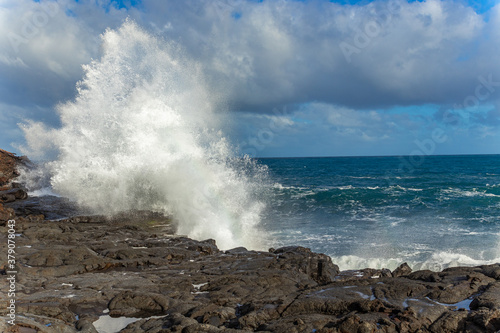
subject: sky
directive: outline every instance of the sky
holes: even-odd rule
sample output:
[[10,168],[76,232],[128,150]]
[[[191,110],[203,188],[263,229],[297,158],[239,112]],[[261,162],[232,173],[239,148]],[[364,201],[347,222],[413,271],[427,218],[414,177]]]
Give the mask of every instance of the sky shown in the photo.
[[224,95],[227,122],[224,129],[231,142],[243,152],[257,157],[465,154],[500,154],[500,3],[489,0],[368,1],[216,0],[128,0],[120,1],[98,0],[0,0],[0,148],[20,153],[25,139],[19,125],[28,121],[41,122],[52,128],[60,125],[56,104],[75,99],[76,85],[83,75],[82,66],[101,56],[101,35],[108,29],[117,29],[128,17],[155,36],[178,43],[188,57],[199,63],[206,78],[216,93]]

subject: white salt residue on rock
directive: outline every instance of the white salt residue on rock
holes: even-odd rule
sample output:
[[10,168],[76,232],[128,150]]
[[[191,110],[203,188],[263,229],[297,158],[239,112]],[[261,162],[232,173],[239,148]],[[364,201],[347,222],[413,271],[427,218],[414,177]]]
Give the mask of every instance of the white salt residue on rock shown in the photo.
[[196,284],[192,284],[195,289],[198,290],[203,286],[208,284],[208,282],[204,282],[206,283]]
[[196,284],[192,284],[195,290],[196,290],[195,292],[191,292],[191,294],[205,294],[209,292],[205,291],[200,291],[200,288],[208,284],[208,282],[204,282],[206,283]]

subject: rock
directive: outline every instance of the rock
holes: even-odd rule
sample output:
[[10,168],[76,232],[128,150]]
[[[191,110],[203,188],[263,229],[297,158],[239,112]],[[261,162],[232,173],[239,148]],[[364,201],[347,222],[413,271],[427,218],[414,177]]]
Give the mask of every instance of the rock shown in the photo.
[[17,200],[13,202],[5,203],[5,206],[14,209],[17,216],[39,215],[43,215],[50,220],[65,219],[69,216],[75,216],[83,213],[71,202],[68,199],[54,196],[41,196],[39,197],[29,197],[23,200]]
[[428,270],[420,270],[422,271],[418,271],[408,274],[408,278],[414,280],[419,280],[427,282],[439,282],[441,279],[438,273]]
[[5,225],[5,223],[9,220],[14,218],[15,214],[13,209],[4,207],[0,202],[0,225]]
[[277,255],[279,260],[281,260],[283,268],[292,267],[297,270],[308,275],[317,282],[323,284],[333,282],[335,278],[340,272],[338,266],[332,263],[331,258],[323,254],[313,253],[310,249],[298,246],[290,246],[276,249],[273,253]]
[[491,332],[497,332],[500,328],[500,310],[492,310],[485,308],[481,308],[476,311],[472,312],[469,316],[470,323],[469,327],[473,327],[477,328],[482,331]]
[[214,304],[210,304],[208,305],[203,305],[195,308],[190,311],[189,317],[196,319],[200,323],[209,324],[218,327],[223,325],[227,323],[229,325],[231,320],[236,319],[236,311],[234,308],[226,307],[221,307]]
[[25,157],[19,157],[14,154],[1,149],[0,150],[0,186],[2,191],[11,189],[13,187],[9,184],[13,179],[19,176],[18,167],[22,166],[26,166],[30,164],[29,160]]
[[353,315],[349,316],[345,319],[339,324],[339,331],[342,332],[359,332],[361,321],[360,317],[356,315]]
[[[240,331],[315,332],[414,332],[493,331],[499,324],[499,281],[495,279],[497,266],[456,269],[449,269],[442,272],[419,271],[411,273],[404,266],[392,273],[387,270],[367,269],[341,273],[328,257],[302,247],[283,247],[270,252],[239,249],[220,252],[213,240],[199,241],[173,235],[169,218],[154,216],[155,223],[151,224],[151,215],[140,213],[110,218],[99,216],[81,216],[58,221],[44,221],[16,216],[19,221],[18,232],[19,287],[27,293],[19,294],[19,308],[40,327],[50,322],[73,333],[76,329],[94,333],[91,323],[106,309],[110,315],[145,318],[129,325],[121,332],[235,332]],[[452,304],[474,297],[470,312],[458,309]],[[7,309],[0,309],[1,316]]]
[[0,202],[6,203],[13,202],[17,199],[16,198],[14,194],[10,194],[6,193],[8,194],[2,194],[0,197]]
[[497,280],[500,280],[500,264],[494,264],[492,265],[480,266],[482,273],[487,276],[493,278]]
[[79,332],[90,333],[98,333],[93,324],[93,322],[98,318],[87,317],[89,316],[85,316],[81,318],[76,322],[75,327]]
[[134,315],[147,313],[149,315],[164,313],[170,307],[171,300],[163,295],[147,293],[141,293],[130,291],[124,291],[114,297],[110,302],[108,306],[111,315],[118,316],[126,316],[133,317]]
[[466,323],[466,319],[469,314],[465,311],[456,311],[454,312],[447,312],[443,315],[430,326],[430,331],[435,332],[450,333],[461,332],[465,330]]
[[173,313],[160,318],[144,319],[128,325],[128,326],[119,332],[124,333],[149,332],[184,332],[185,328],[187,332],[187,327],[191,327],[193,325],[198,325],[199,323],[195,320],[191,318],[188,318],[178,313]]
[[487,286],[484,292],[473,300],[470,305],[470,308],[476,310],[482,308],[487,308],[491,310],[500,310],[500,283],[492,283]]
[[0,201],[5,203],[6,202],[12,202],[16,200],[21,200],[25,199],[29,196],[28,195],[25,190],[24,190],[20,188],[15,188],[8,190],[4,191],[0,191]]
[[248,249],[247,249],[244,247],[239,247],[231,249],[225,251],[226,254],[239,255],[245,255],[249,253]]
[[412,270],[407,263],[404,263],[402,264],[392,272],[393,277],[395,277],[408,276],[412,271]]

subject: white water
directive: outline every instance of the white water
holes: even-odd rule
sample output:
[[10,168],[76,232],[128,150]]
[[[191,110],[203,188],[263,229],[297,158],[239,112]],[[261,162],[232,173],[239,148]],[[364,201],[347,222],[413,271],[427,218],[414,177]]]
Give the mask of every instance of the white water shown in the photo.
[[368,267],[378,269],[386,268],[392,270],[396,269],[401,263],[405,262],[414,270],[430,270],[438,272],[450,267],[469,266],[491,265],[500,262],[500,258],[496,258],[488,260],[482,259],[475,259],[464,254],[439,251],[437,251],[427,258],[423,258],[420,260],[411,259],[403,257],[399,258],[365,258],[353,255],[337,256],[339,257],[331,256],[333,262],[338,265],[341,270],[351,270],[367,268]]
[[25,151],[30,157],[41,151],[46,152],[55,151],[58,158],[47,164],[52,189],[57,193],[75,200],[78,204],[97,213],[111,214],[132,209],[143,209],[157,211],[172,215],[177,223],[177,232],[198,239],[214,238],[221,249],[242,246],[259,249],[261,236],[257,230],[264,203],[257,198],[260,194],[260,178],[264,174],[249,160],[235,159],[233,150],[218,129],[218,113],[214,112],[214,106],[222,103],[208,89],[198,64],[184,56],[182,51],[177,45],[154,37],[142,30],[133,21],[127,21],[117,30],[107,30],[102,37],[102,57],[84,66],[85,76],[77,86],[76,99],[57,106],[63,127],[49,130],[39,123],[30,123],[24,130],[29,147]]

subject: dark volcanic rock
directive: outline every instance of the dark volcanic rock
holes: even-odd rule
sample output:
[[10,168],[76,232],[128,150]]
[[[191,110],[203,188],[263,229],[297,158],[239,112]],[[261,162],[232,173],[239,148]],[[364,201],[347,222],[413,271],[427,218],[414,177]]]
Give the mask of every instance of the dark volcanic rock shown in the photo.
[[[99,216],[82,216],[55,221],[16,217],[18,256],[18,312],[25,317],[18,317],[18,324],[43,332],[94,332],[92,323],[106,313],[115,316],[145,318],[128,325],[122,332],[226,332],[247,331],[280,332],[425,332],[495,332],[500,329],[499,286],[496,276],[498,265],[449,269],[442,272],[418,271],[396,278],[388,271],[370,269],[342,272],[325,256],[301,247],[284,247],[271,252],[236,249],[223,252],[218,250],[213,240],[199,241],[173,235],[169,219],[153,213],[137,212],[110,218]],[[4,323],[0,330],[10,328]],[[6,315],[5,307],[0,313]]]
[[12,208],[18,216],[37,215],[44,215],[46,219],[53,220],[61,219],[82,214],[82,211],[73,203],[69,199],[50,195],[40,196],[28,197],[24,200],[5,203],[5,207]]
[[471,304],[471,308],[473,309],[486,308],[492,310],[500,310],[500,284],[496,283],[492,283],[484,288],[484,292],[479,296],[475,298]]
[[17,200],[21,200],[25,199],[29,196],[28,195],[25,190],[24,190],[20,188],[13,188],[13,189],[2,191],[0,191],[0,201],[4,203],[11,202],[13,202]]
[[339,267],[331,262],[331,258],[323,254],[318,254],[311,251],[310,249],[298,246],[290,246],[288,247],[283,247],[276,250],[274,252],[283,263],[281,268],[293,268],[309,276],[318,283],[328,283],[333,282],[335,278],[339,273]]
[[[122,333],[149,332],[301,332],[497,332],[500,328],[500,264],[475,267],[450,268],[441,272],[423,271],[412,272],[408,265],[403,264],[392,272],[386,269],[367,269],[341,272],[327,255],[315,253],[304,247],[292,246],[266,251],[251,251],[242,247],[220,252],[214,240],[198,241],[175,235],[170,218],[152,212],[127,212],[114,217],[80,215],[51,221],[46,216],[74,215],[77,211],[33,198],[17,199],[8,205],[16,210],[0,205],[0,225],[1,251],[7,253],[7,221],[15,218],[16,263],[16,325],[7,324],[7,306],[0,307],[0,332],[97,332],[94,325],[99,318],[120,321],[117,316],[134,317],[136,321],[120,328]],[[7,263],[4,259],[0,267],[0,272],[6,275]],[[7,293],[0,293],[0,302],[7,304]],[[8,290],[7,279],[1,279],[2,290]]]
[[392,276],[395,277],[408,276],[412,271],[412,270],[406,262],[402,264],[392,272]]

